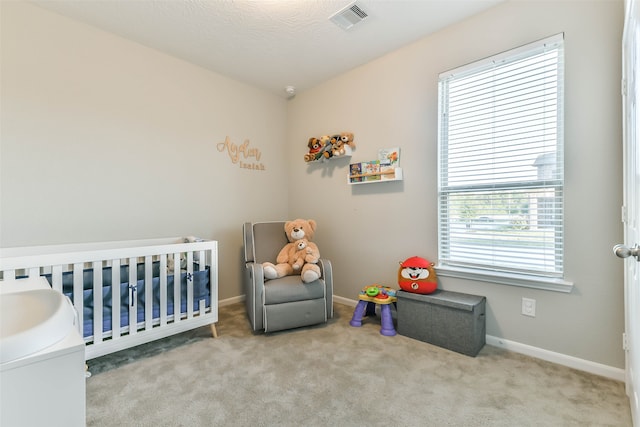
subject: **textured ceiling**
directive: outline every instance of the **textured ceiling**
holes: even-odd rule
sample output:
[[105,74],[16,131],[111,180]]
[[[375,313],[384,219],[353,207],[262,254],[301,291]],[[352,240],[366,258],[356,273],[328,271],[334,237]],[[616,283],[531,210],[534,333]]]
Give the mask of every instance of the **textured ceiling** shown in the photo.
[[370,16],[347,31],[328,20],[331,15],[351,4],[351,0],[42,0],[33,0],[36,5],[94,26],[262,89],[285,96],[284,88],[289,85],[297,87],[298,93],[427,35],[495,5],[504,0],[358,0],[356,4]]

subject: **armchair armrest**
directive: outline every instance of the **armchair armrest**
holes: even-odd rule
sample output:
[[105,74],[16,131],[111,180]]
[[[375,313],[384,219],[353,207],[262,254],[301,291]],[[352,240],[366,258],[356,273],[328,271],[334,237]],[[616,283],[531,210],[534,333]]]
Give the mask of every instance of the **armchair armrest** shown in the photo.
[[253,332],[255,331],[263,329],[263,305],[261,300],[264,287],[264,274],[262,264],[251,262],[247,262],[245,265],[243,281],[245,290],[245,302],[246,308]]
[[333,282],[332,265],[330,260],[321,258],[318,263],[320,267],[321,271],[321,276],[325,283],[326,294],[327,304],[327,318],[333,318]]

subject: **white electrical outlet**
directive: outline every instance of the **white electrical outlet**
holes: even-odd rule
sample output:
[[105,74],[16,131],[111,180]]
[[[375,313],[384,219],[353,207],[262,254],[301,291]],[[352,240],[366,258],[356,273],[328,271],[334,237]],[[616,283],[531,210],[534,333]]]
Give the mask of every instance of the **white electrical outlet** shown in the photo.
[[534,299],[526,298],[522,298],[522,315],[533,317],[537,316],[536,315],[536,300]]

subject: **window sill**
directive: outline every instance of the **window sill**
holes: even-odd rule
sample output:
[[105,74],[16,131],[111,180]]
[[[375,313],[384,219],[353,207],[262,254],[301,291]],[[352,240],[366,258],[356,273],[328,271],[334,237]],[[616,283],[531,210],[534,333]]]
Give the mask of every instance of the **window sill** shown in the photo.
[[435,269],[438,275],[444,277],[452,277],[480,281],[506,285],[516,286],[567,293],[572,292],[574,284],[562,279],[544,278],[526,275],[487,271],[467,268],[438,265]]

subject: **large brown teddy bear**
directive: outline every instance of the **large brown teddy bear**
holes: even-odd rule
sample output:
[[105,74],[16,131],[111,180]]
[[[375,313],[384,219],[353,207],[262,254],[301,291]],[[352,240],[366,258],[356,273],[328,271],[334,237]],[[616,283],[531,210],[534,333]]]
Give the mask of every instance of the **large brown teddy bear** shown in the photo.
[[[269,279],[275,279],[289,275],[300,274],[303,282],[308,283],[312,282],[320,278],[321,273],[320,268],[317,264],[320,258],[319,250],[315,243],[311,242],[317,225],[314,220],[296,219],[285,223],[284,230],[287,236],[289,242],[280,251],[276,259],[276,264],[268,262],[263,263],[264,278]],[[298,250],[297,242],[301,239],[307,239],[307,246],[303,249],[305,256],[305,262],[301,268],[294,268],[294,263],[296,259],[296,253]]]

